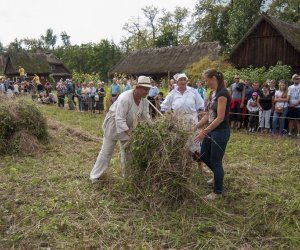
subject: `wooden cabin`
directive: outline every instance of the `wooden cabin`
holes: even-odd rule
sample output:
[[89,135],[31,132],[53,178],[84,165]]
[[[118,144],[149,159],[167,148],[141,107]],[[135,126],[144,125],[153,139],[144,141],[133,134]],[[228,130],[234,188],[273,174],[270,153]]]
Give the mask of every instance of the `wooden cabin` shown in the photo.
[[241,68],[252,66],[254,67],[271,66],[276,65],[279,60],[284,64],[292,66],[292,73],[300,73],[300,27],[280,20],[263,13],[251,28],[239,42],[235,45],[230,54],[230,60],[236,67]]

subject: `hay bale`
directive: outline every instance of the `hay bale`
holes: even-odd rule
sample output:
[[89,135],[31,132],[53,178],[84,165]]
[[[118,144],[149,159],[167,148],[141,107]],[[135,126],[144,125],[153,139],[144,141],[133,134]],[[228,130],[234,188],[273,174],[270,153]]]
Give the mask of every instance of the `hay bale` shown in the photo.
[[164,118],[156,119],[156,120],[139,124],[135,130],[129,143],[129,149],[132,154],[132,158],[129,173],[129,179],[133,185],[135,191],[142,195],[145,201],[149,202],[151,206],[157,206],[178,204],[184,201],[186,198],[191,196],[192,192],[189,186],[190,177],[192,173],[192,166],[193,162],[190,154],[188,142],[192,134],[190,126],[187,126],[179,116],[172,115],[168,115]]
[[37,144],[43,145],[48,142],[48,136],[46,120],[38,109],[35,104],[24,99],[9,99],[1,97],[0,102],[0,155],[14,153],[27,153],[31,154],[39,148],[43,148],[41,146],[37,146]]

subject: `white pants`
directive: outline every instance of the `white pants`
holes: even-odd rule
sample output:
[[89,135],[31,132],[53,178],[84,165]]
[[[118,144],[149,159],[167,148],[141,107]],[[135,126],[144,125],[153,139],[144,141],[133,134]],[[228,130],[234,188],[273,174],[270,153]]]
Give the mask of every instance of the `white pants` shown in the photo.
[[271,110],[272,109],[268,110],[259,111],[259,128],[264,128],[269,129],[270,127],[270,122]]
[[[114,149],[118,141],[116,140],[112,140],[104,137],[102,146],[101,150],[98,155],[96,162],[90,174],[90,179],[96,179],[100,177],[105,171],[108,167],[114,151]],[[127,141],[119,141],[120,145],[121,157],[121,168],[123,177],[127,176],[126,175],[126,163],[129,159],[130,158],[130,154],[126,152],[126,145]]]

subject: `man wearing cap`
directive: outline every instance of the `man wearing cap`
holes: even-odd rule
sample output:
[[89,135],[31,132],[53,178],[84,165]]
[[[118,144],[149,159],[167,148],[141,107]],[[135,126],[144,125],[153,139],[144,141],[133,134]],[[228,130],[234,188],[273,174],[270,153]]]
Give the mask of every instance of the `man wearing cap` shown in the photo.
[[130,155],[126,151],[126,144],[130,137],[132,131],[137,125],[139,121],[143,120],[150,119],[148,102],[146,98],[151,87],[150,78],[145,76],[140,76],[135,89],[123,92],[111,106],[106,116],[102,126],[104,132],[102,148],[98,155],[96,162],[90,174],[90,180],[94,183],[98,181],[100,177],[108,167],[116,144],[119,140],[121,151],[121,164],[123,177],[125,177],[126,163]]
[[292,77],[293,85],[289,86],[288,91],[289,106],[288,109],[288,117],[292,119],[289,120],[289,134],[287,135],[291,136],[292,135],[293,125],[297,124],[296,125],[297,129],[297,138],[300,139],[300,75],[294,74]]

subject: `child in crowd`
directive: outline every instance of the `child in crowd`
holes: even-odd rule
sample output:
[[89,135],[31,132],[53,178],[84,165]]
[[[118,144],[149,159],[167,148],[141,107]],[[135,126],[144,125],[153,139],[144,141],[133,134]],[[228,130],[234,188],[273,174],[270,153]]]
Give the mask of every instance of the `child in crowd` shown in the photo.
[[248,100],[247,105],[247,109],[249,113],[250,117],[249,118],[249,132],[255,132],[257,128],[258,124],[259,106],[258,108],[257,102],[257,98],[258,94],[257,92],[253,92],[251,98]]
[[157,106],[158,110],[161,110],[161,106],[162,102],[166,99],[163,98],[164,95],[163,92],[159,92],[156,98],[156,108]]

